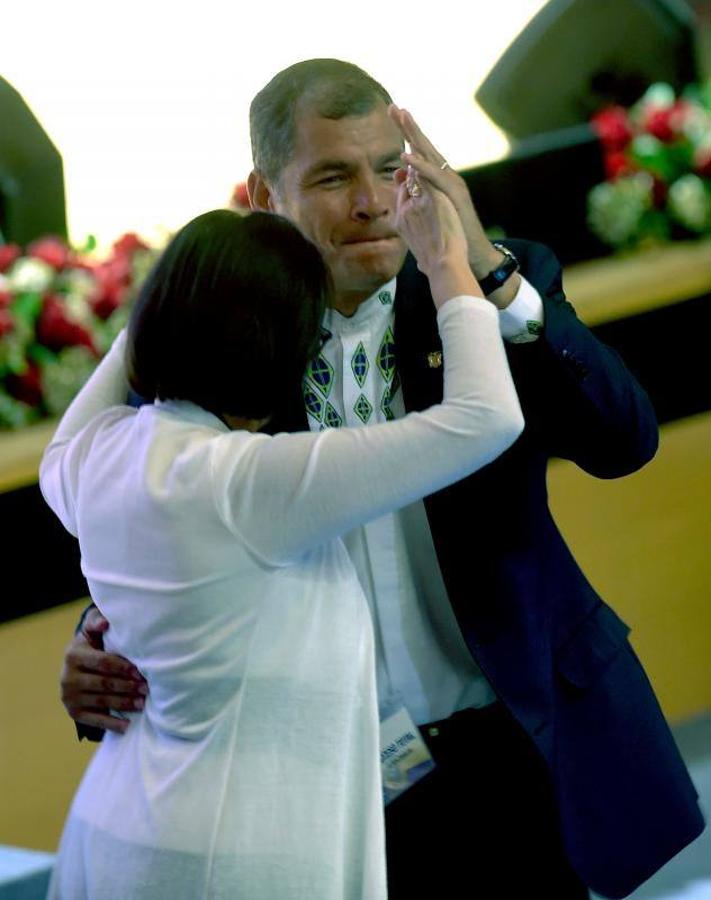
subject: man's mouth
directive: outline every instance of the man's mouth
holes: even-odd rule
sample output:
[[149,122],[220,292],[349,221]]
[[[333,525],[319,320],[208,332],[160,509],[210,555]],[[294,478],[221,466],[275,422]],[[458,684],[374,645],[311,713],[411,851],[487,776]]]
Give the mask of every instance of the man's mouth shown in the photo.
[[398,236],[394,234],[385,234],[381,235],[372,235],[352,237],[343,240],[342,243],[347,245],[356,244],[360,244],[375,243],[394,239]]

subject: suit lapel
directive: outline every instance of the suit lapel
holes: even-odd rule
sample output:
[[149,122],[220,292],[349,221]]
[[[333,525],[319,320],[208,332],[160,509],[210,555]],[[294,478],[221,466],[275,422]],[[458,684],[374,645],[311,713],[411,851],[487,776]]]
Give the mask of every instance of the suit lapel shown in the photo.
[[395,338],[397,366],[401,381],[406,411],[421,410],[441,401],[443,388],[443,368],[441,358],[442,347],[437,325],[436,313],[427,280],[418,270],[413,257],[408,253],[405,264],[398,277],[395,301]]

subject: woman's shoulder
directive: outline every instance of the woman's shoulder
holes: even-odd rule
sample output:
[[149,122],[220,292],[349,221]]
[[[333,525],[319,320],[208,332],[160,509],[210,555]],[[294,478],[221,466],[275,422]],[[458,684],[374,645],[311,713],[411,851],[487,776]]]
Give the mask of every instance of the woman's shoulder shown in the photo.
[[151,468],[155,466],[181,481],[188,479],[204,480],[211,477],[219,461],[226,457],[236,464],[244,449],[260,436],[254,435],[247,431],[233,431],[218,417],[194,404],[170,401],[140,408],[135,424],[132,428],[132,438],[139,455],[147,454],[146,459],[150,460]]
[[117,428],[121,429],[128,426],[136,417],[138,410],[128,405],[116,405],[104,409],[96,413],[72,439],[72,443],[82,445],[88,441],[93,443],[97,437],[109,431],[115,432]]

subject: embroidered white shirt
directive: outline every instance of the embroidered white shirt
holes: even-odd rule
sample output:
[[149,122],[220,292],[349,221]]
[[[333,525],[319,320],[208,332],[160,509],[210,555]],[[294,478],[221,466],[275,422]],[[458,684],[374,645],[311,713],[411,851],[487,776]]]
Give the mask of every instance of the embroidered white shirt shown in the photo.
[[[396,702],[404,702],[418,725],[442,719],[463,708],[486,705],[495,699],[494,692],[466,647],[447,595],[422,500],[354,529],[344,539],[370,605],[376,638],[377,680],[381,716]],[[332,427],[368,425],[404,416],[405,411],[396,364],[396,340],[394,314],[395,278],[362,303],[350,319],[330,309],[323,322],[324,345],[319,356],[310,366],[304,382],[304,397],[311,431]],[[543,305],[537,290],[523,278],[517,296],[508,308],[499,313],[499,328],[504,339],[517,343],[535,340],[543,325]]]

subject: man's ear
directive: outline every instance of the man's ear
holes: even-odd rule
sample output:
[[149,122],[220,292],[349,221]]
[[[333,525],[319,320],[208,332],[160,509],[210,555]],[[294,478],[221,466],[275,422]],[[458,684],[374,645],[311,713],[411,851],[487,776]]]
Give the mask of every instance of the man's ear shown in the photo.
[[250,208],[254,211],[273,212],[274,208],[271,189],[259,172],[254,170],[249,173],[247,184],[247,189]]

